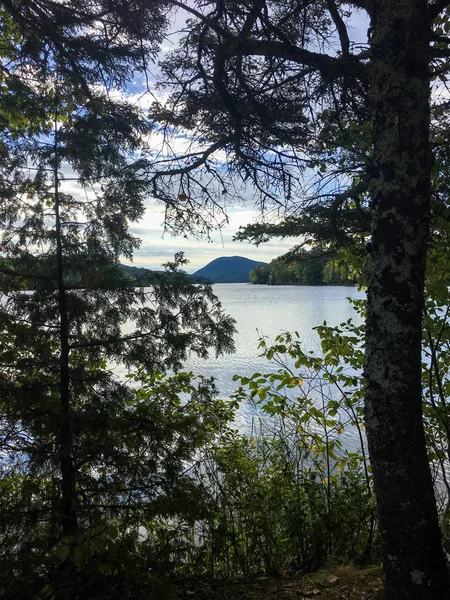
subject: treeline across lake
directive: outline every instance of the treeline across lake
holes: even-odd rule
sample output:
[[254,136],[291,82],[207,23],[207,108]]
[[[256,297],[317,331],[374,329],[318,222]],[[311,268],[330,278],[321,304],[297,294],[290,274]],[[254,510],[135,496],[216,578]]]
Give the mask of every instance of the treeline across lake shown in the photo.
[[[80,289],[93,288],[101,282],[104,287],[115,287],[118,281],[132,283],[138,287],[143,287],[159,285],[167,285],[177,280],[178,275],[168,270],[155,270],[116,263],[107,263],[92,271],[82,268],[78,265],[72,269],[68,269],[64,276],[64,284],[73,289]],[[33,257],[26,260],[22,257],[20,261],[16,258],[0,258],[0,284],[3,289],[9,291],[29,291],[36,290],[36,273],[39,273],[40,279],[46,279],[49,286],[55,288],[56,284],[55,266],[46,259]],[[191,283],[205,283],[203,278],[183,272],[183,279]]]
[[256,284],[279,285],[350,285],[356,282],[349,266],[341,261],[337,261],[336,253],[325,250],[318,245],[309,250],[299,248],[275,259],[269,264],[260,266],[252,270],[249,275],[252,283]]

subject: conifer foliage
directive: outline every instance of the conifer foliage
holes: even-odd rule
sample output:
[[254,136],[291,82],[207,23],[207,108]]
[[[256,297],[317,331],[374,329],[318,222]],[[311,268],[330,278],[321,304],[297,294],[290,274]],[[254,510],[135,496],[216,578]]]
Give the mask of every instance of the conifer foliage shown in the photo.
[[[85,533],[126,512],[130,523],[131,506],[154,497],[167,478],[173,480],[199,440],[194,435],[209,409],[199,409],[210,396],[210,384],[189,385],[190,377],[174,381],[171,393],[154,379],[151,393],[138,393],[114,375],[110,368],[118,364],[143,370],[135,385],[142,386],[143,372],[155,377],[158,372],[178,370],[190,351],[206,357],[208,351],[225,352],[232,350],[233,320],[225,316],[210,287],[193,285],[181,269],[186,262],[181,254],[165,266],[171,276],[152,288],[136,288],[119,267],[118,256],[131,257],[140,242],[128,232],[129,224],[142,218],[147,188],[138,176],[141,162],[140,150],[149,131],[147,116],[121,98],[121,91],[135,72],[148,68],[166,26],[164,2],[3,2],[1,6],[0,182],[1,260],[0,338],[1,444],[4,469],[0,497],[3,558],[15,573],[23,573],[30,556],[37,552],[41,561],[59,546],[59,558],[64,561],[82,547]],[[193,438],[189,442],[173,423],[165,453],[163,428],[154,433],[166,397],[173,400],[176,391],[191,399],[182,414]],[[161,469],[158,460],[163,453],[166,461]],[[189,405],[197,406],[189,418]],[[149,401],[160,397],[160,406]]]

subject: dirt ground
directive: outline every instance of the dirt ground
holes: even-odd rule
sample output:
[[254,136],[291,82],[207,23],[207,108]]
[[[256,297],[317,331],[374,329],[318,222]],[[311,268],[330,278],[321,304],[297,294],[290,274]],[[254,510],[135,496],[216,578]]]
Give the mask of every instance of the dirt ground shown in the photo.
[[64,579],[44,587],[41,580],[37,583],[35,589],[31,589],[27,583],[16,581],[14,586],[3,585],[0,577],[0,600],[120,600],[159,600],[341,600],[384,600],[381,565],[363,568],[347,565],[330,565],[327,569],[306,575],[284,573],[277,576],[266,576],[256,577],[246,580],[218,582],[206,579],[159,580],[158,585],[152,580],[151,591],[145,584],[134,587],[129,587],[128,582],[97,580],[85,576],[82,581]]
[[324,600],[383,600],[381,566],[360,569],[350,566],[341,566],[316,573],[302,576],[286,575],[275,577],[260,577],[252,580],[211,585],[206,583],[184,588],[182,595],[184,599],[197,600],[307,600],[311,599]]

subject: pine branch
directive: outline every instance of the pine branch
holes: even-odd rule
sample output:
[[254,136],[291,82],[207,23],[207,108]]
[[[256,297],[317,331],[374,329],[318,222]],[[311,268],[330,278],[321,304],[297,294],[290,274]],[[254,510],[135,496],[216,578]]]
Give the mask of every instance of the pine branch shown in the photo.
[[342,18],[339,13],[335,0],[327,0],[328,9],[335,25],[339,36],[343,56],[348,56],[350,52],[350,42],[346,26]]

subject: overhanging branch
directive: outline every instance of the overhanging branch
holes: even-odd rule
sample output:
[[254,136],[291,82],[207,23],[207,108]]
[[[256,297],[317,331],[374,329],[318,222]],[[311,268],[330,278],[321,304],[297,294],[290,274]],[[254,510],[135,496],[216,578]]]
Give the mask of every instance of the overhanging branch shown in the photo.
[[[173,169],[158,170],[153,176],[151,181],[155,182],[159,178],[169,176],[184,175],[195,170],[206,163],[208,158],[217,150],[221,149],[229,143],[235,140],[235,135],[223,138],[211,145],[205,150],[201,154],[198,159],[182,167],[178,167]],[[186,156],[182,157],[186,159]]]
[[343,56],[348,56],[350,49],[350,42],[346,26],[342,18],[339,13],[338,9],[336,5],[335,0],[327,0],[328,9],[335,25],[337,30],[340,41]]
[[252,40],[248,39],[237,44],[235,40],[224,42],[218,49],[229,57],[238,55],[259,56],[274,58],[280,58],[315,69],[324,75],[329,77],[331,75],[335,77],[343,76],[357,78],[366,81],[368,77],[368,71],[365,65],[360,62],[357,57],[351,55],[338,58],[332,57],[326,54],[316,53],[296,46],[274,41],[258,40]]
[[356,204],[360,208],[359,196],[363,193],[367,191],[368,187],[368,182],[364,179],[357,184],[349,188],[343,192],[336,195],[331,205],[331,214],[330,219],[332,227],[337,230],[337,215],[339,207],[347,200],[350,199],[355,200]]

